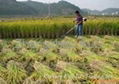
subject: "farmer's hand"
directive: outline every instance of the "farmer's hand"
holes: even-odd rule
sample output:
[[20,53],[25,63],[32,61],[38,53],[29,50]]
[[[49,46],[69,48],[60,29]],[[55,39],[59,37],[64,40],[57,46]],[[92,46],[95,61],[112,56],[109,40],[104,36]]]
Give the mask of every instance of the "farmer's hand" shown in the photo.
[[73,23],[77,22],[75,21],[74,19]]
[[83,18],[83,21],[87,21],[87,18]]

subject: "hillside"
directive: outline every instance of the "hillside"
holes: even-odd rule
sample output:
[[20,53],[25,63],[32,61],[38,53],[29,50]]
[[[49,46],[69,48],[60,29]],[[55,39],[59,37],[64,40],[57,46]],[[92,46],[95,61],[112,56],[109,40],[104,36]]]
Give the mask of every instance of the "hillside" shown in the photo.
[[119,8],[108,8],[104,10],[101,12],[108,13],[110,14],[111,13],[118,13],[119,15]]
[[20,2],[16,2],[15,0],[11,1],[7,0],[5,1],[0,1],[0,15],[30,15],[33,14],[31,15],[38,13],[30,7],[25,5],[24,4]]
[[97,10],[84,9],[80,9],[83,11],[89,13],[87,14],[96,15],[119,15],[119,8],[108,8],[101,11]]
[[86,12],[90,15],[91,14],[92,15],[96,15],[101,14],[101,11],[96,10],[92,10],[84,8],[85,9],[80,9],[85,12]]
[[0,0],[0,3],[11,3],[16,2],[16,0]]
[[67,15],[71,15],[73,14],[75,10],[80,10],[80,8],[68,2],[64,1],[60,1],[57,3],[51,3],[50,5],[45,3],[37,2],[33,1],[17,2],[14,0],[12,0],[12,4],[10,1],[10,3],[8,1],[10,0],[6,0],[6,2],[7,2],[9,3],[3,3],[4,1],[1,2],[1,0],[0,1],[0,11],[1,9],[0,15],[36,15],[45,16],[49,14],[48,7],[49,7],[49,5],[51,10],[50,15],[54,16],[61,15],[65,15],[63,16]]

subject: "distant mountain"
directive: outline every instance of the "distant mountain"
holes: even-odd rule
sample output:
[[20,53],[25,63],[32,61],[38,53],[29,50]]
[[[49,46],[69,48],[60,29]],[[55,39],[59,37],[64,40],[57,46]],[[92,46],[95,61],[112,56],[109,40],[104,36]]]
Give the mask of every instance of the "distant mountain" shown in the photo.
[[[77,10],[81,11],[81,14],[82,12],[83,14],[86,13],[80,10],[80,8],[68,2],[64,1],[63,0],[58,2],[59,3],[54,3],[48,4],[39,2],[31,1],[18,2],[15,0],[0,0],[0,15],[34,15],[45,16],[49,14],[50,13],[50,15],[54,16],[63,15],[63,16],[72,15],[76,9]],[[50,7],[50,12],[49,11],[48,7],[49,9]]]
[[30,15],[35,16],[33,15],[45,16],[49,15],[54,16],[66,16],[73,15],[73,14],[75,10],[79,10],[83,15],[119,15],[119,8],[109,8],[101,11],[95,10],[85,9],[81,9],[78,7],[66,1],[62,0],[57,3],[53,3],[49,4],[38,2],[32,1],[30,0],[22,2],[18,2],[15,0],[0,0],[0,15]]
[[112,14],[116,13],[114,14],[119,14],[119,8],[108,8],[104,10],[103,9],[102,13]]
[[108,8],[106,9],[105,9],[101,11],[95,10],[85,9],[81,9],[81,10],[86,12],[91,15],[119,15],[119,8]]
[[86,12],[90,15],[94,15],[101,14],[101,12],[97,10],[84,9],[80,9],[85,12]]
[[36,12],[37,10],[37,13],[38,15],[45,16],[49,14],[49,12],[51,16],[56,16],[61,15],[65,16],[66,15],[72,15],[73,14],[75,10],[77,10],[81,11],[80,8],[66,1],[60,1],[57,3],[53,3],[49,4],[38,2],[33,1],[30,1],[26,2],[21,2],[28,6],[33,8]]
[[0,0],[0,3],[9,3],[16,2],[16,0]]
[[31,7],[27,6],[20,2],[16,2],[16,0],[0,0],[0,15],[27,15],[36,14],[37,12],[33,9]]

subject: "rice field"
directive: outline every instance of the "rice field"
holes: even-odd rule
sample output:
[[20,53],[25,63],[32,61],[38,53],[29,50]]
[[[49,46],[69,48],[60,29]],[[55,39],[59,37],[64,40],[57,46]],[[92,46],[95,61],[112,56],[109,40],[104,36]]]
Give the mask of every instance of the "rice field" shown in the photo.
[[[97,36],[87,35],[77,39],[73,37],[66,37],[63,39],[33,39],[1,39],[0,42],[0,84],[105,84],[118,84],[119,82],[119,37],[117,36],[107,36],[109,35],[101,36]],[[15,25],[11,25],[10,28],[11,28]],[[26,26],[27,22],[23,24]],[[9,22],[8,23],[3,25],[7,25]],[[28,25],[31,26],[31,24]],[[27,32],[30,30],[26,31]]]
[[[73,20],[75,19],[71,18],[53,18],[49,19],[38,19],[22,20],[8,21],[0,22],[0,38],[57,38],[62,36],[60,35],[64,35],[67,31],[73,27],[74,27],[75,23],[74,25]],[[104,18],[96,17],[89,17],[87,21],[88,22],[84,22],[84,35],[119,35],[119,17],[102,17]],[[73,31],[68,34],[70,35],[74,35],[75,31]]]
[[119,28],[119,17],[87,17],[88,21],[84,22],[84,26],[83,33],[84,31],[84,36],[77,38],[76,39],[73,35],[75,34],[75,29],[68,34],[69,36],[68,36],[64,38],[59,38],[63,35],[75,25],[73,22],[74,18],[63,18],[59,17],[61,18],[39,19],[25,19],[21,20],[19,19],[13,20],[9,20],[1,21],[0,24],[0,84],[119,84]]

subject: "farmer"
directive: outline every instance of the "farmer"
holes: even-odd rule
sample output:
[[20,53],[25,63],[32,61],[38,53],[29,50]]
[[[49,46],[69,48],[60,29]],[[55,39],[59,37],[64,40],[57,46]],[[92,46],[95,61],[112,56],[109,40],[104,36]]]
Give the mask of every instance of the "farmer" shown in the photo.
[[79,11],[75,11],[76,17],[75,24],[76,22],[76,37],[82,36],[83,34],[83,18]]

